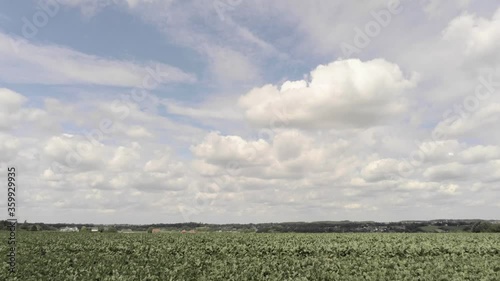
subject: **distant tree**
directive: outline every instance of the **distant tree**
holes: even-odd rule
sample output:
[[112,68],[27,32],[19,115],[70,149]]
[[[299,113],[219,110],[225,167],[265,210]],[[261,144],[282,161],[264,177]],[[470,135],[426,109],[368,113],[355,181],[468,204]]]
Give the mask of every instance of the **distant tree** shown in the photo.
[[26,221],[23,223],[18,225],[19,229],[22,230],[30,230],[30,226]]
[[100,226],[102,227],[98,227],[98,231],[100,232],[104,232],[104,227]]
[[147,230],[147,233],[152,233],[153,227],[149,227]]
[[89,231],[87,227],[86,226],[82,226],[80,230],[82,232],[88,232]]
[[494,223],[496,224],[492,224],[491,228],[491,232],[500,232],[500,223]]
[[115,227],[111,226],[112,227],[108,227],[106,230],[106,232],[115,233],[117,232],[117,229]]
[[484,221],[478,221],[480,222],[476,222],[472,227],[471,231],[476,233],[485,232],[493,232],[494,227],[492,223]]
[[38,229],[36,225],[32,225],[29,229],[31,231],[37,231]]

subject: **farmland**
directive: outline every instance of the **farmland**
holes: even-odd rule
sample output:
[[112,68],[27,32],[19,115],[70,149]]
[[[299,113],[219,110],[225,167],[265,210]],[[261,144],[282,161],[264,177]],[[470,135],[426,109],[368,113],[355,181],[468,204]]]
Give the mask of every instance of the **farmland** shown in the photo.
[[[8,275],[8,266],[3,261],[0,280],[492,280],[500,280],[500,234],[449,233],[445,234],[398,234],[394,233],[380,234],[304,234],[282,233],[265,234],[249,233],[202,233],[190,234],[170,233],[148,234],[36,232],[20,231],[18,235],[17,268],[16,278]],[[0,243],[2,257],[7,253],[7,243]],[[7,232],[1,231],[1,239],[7,241]]]

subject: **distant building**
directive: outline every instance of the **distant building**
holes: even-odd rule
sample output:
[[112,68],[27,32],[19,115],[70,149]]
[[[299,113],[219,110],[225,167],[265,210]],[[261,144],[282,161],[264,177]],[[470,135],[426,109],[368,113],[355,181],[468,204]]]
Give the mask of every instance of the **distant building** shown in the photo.
[[59,230],[62,232],[79,232],[79,229],[76,227],[65,227]]
[[133,230],[131,229],[123,229],[118,232],[122,233],[133,233]]
[[182,230],[181,233],[184,234],[186,233],[186,230]]
[[92,227],[91,230],[91,232],[99,232],[99,229],[96,227]]
[[156,229],[152,229],[152,233],[159,233],[161,230],[158,228],[154,228]]

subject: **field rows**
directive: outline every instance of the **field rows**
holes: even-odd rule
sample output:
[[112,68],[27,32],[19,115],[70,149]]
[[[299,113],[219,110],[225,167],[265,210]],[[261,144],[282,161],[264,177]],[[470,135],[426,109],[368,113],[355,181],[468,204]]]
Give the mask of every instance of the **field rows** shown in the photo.
[[[451,280],[500,280],[500,235],[496,234],[278,234],[210,233],[185,234],[173,233],[149,234],[91,233],[25,232],[18,232],[19,243],[17,256],[18,272],[16,277],[9,276],[5,262],[0,273],[0,280]],[[3,253],[7,253],[6,242],[0,245]],[[5,242],[7,233],[2,233],[1,237]]]

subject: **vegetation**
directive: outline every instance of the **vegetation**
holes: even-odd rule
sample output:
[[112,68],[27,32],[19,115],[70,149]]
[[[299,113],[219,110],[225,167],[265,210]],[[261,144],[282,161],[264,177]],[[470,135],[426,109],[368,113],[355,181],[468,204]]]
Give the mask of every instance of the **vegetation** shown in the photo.
[[480,221],[478,222],[477,222],[471,227],[471,231],[475,233],[488,232],[500,232],[500,224],[493,224],[489,222],[484,221]]
[[[66,227],[76,227],[82,230],[97,227],[100,232],[106,232],[110,230],[113,232],[125,229],[135,231],[150,232],[155,228],[159,228],[163,231],[172,231],[176,232],[194,230],[198,232],[216,232],[220,231],[224,232],[229,231],[233,232],[286,233],[292,232],[297,233],[332,233],[355,232],[404,232],[409,233],[432,232],[440,233],[443,232],[500,232],[500,221],[472,220],[433,220],[431,221],[414,221],[392,222],[385,223],[368,221],[364,222],[346,221],[298,222],[269,223],[249,224],[215,224],[189,223],[158,224],[144,225],[116,225],[108,226],[104,225],[82,224],[48,224],[38,223],[34,224],[25,222],[18,225],[18,229],[23,230],[36,230],[31,226],[36,225],[37,230],[47,231],[56,231]],[[0,230],[7,230],[9,223],[6,221],[0,221]]]
[[105,232],[116,233],[117,231],[117,229],[115,227],[111,226],[112,227],[105,228],[104,232],[105,230]]
[[[500,234],[469,233],[417,234],[380,233],[316,234],[277,233],[273,234],[243,233],[200,233],[194,234],[164,233],[156,235],[147,234],[95,233],[81,232],[77,233],[20,231],[18,235],[19,242],[17,256],[18,271],[16,277],[8,276],[7,263],[1,263],[0,280],[237,280],[442,280],[497,280],[500,275],[500,265],[497,260],[500,255]],[[0,252],[7,253],[7,243],[0,243]],[[2,231],[0,239],[7,241],[8,232]]]

